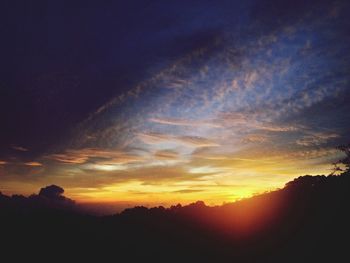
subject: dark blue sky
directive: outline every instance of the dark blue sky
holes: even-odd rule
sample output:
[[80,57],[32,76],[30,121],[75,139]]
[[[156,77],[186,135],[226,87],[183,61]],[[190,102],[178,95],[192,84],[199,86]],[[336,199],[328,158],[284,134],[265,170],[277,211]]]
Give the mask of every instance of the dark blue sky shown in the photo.
[[[215,4],[210,1],[200,1],[177,3],[166,3],[162,1],[120,1],[73,1],[36,1],[32,3],[25,1],[3,1],[1,9],[2,38],[1,89],[2,135],[0,140],[2,145],[20,144],[32,148],[34,152],[42,152],[53,143],[61,140],[75,124],[85,118],[89,113],[105,103],[109,98],[124,93],[135,84],[150,76],[152,72],[185,54],[201,46],[212,42],[214,38],[222,33],[222,27],[238,19],[229,17],[238,13],[233,9],[228,13],[229,3]],[[7,151],[4,146],[2,152]]]

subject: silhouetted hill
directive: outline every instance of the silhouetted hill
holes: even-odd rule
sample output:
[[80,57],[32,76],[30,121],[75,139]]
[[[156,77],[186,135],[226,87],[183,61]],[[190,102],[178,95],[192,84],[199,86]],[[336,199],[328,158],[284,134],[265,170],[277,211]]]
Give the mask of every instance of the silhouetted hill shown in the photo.
[[10,256],[14,261],[25,254],[27,260],[48,259],[44,256],[49,254],[56,259],[67,260],[89,260],[104,261],[109,258],[116,262],[296,262],[349,262],[348,244],[349,230],[349,205],[350,173],[346,172],[338,176],[302,176],[288,183],[283,189],[275,191],[221,206],[209,207],[200,201],[186,206],[177,205],[169,208],[159,207],[152,208],[140,207],[124,210],[121,214],[99,217],[84,214],[73,201],[63,196],[63,189],[57,186],[51,186],[41,189],[38,195],[27,197],[15,195],[11,197],[0,194],[1,239],[3,256]]

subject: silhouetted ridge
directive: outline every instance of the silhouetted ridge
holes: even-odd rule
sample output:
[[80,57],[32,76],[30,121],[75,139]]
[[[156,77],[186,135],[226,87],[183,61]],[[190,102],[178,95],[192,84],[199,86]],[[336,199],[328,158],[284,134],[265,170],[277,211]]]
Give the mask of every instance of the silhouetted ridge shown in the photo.
[[[337,262],[347,262],[349,257],[346,240],[349,235],[349,214],[348,216],[350,180],[349,171],[337,176],[303,176],[288,182],[284,188],[233,203],[212,207],[206,206],[204,202],[200,201],[184,206],[179,204],[168,208],[160,207],[148,208],[141,206],[125,210],[121,213],[112,216],[98,217],[83,215],[73,201],[63,196],[64,189],[58,186],[52,185],[41,189],[38,195],[25,196],[15,195],[9,197],[0,193],[0,216],[3,228],[1,234],[6,243],[2,247],[5,253],[15,250],[25,251],[34,258],[45,252],[51,253],[63,259],[76,257],[80,260],[106,260],[106,256],[116,258],[123,262]],[[18,254],[12,253],[12,258]]]

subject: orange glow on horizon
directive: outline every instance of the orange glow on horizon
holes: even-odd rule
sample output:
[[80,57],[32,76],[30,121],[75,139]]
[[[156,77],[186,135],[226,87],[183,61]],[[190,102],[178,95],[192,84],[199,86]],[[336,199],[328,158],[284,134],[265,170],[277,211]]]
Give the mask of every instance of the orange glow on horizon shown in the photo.
[[[328,174],[330,166],[322,163],[315,165],[313,160],[304,160],[292,158],[275,156],[263,156],[253,155],[249,158],[245,156],[240,157],[222,156],[214,158],[197,157],[188,163],[166,163],[170,159],[178,157],[172,152],[168,151],[155,152],[165,163],[156,164],[152,166],[147,163],[141,165],[114,163],[102,164],[81,164],[80,168],[71,164],[64,164],[58,167],[52,176],[43,176],[32,182],[8,181],[4,180],[1,191],[6,194],[20,194],[29,195],[37,192],[44,186],[54,184],[61,186],[65,189],[64,195],[80,203],[103,203],[107,204],[118,203],[149,206],[163,206],[168,207],[179,203],[185,205],[201,200],[210,206],[233,202],[269,191],[284,187],[285,183],[305,174],[313,175],[322,174]],[[45,168],[45,162],[26,162],[26,166]],[[126,155],[120,152],[113,154],[108,151],[108,155],[122,156],[124,161]],[[93,150],[84,151],[85,156],[96,154]],[[130,161],[134,162],[137,158],[129,156]],[[33,169],[32,174],[43,172]]]

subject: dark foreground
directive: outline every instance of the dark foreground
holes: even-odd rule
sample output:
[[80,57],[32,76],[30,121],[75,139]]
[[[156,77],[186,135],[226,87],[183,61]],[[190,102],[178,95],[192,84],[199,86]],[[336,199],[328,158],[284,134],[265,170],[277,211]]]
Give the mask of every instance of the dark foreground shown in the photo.
[[97,217],[84,214],[73,201],[62,196],[63,189],[53,186],[42,189],[40,193],[27,198],[22,196],[8,197],[0,194],[1,258],[7,260],[1,262],[29,262],[59,260],[69,262],[91,260],[99,262],[131,262],[350,262],[349,241],[349,205],[350,175],[348,171],[340,176],[307,176],[301,177],[287,184],[284,189],[261,195],[243,201],[216,207],[207,207],[204,203],[199,202],[183,207],[179,205],[166,209],[162,207],[149,209],[141,207],[126,210],[120,214],[106,217]]

